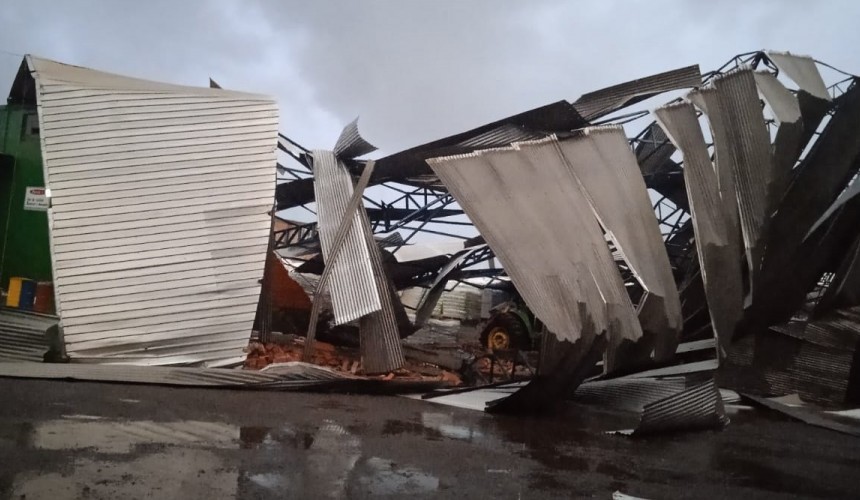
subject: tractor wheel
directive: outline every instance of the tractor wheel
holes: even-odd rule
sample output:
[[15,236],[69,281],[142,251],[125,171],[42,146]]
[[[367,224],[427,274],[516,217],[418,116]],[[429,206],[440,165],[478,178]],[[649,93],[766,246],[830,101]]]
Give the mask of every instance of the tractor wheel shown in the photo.
[[500,314],[491,320],[482,333],[481,337],[481,341],[485,348],[492,351],[497,350],[515,349],[528,350],[531,346],[531,341],[527,329],[518,315],[508,312]]

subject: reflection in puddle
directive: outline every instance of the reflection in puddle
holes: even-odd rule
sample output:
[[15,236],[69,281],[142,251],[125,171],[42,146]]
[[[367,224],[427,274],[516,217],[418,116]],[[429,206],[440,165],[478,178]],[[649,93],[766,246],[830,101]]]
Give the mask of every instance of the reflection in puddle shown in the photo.
[[393,462],[373,456],[364,462],[363,468],[367,469],[367,473],[359,477],[358,482],[363,492],[371,496],[419,494],[439,490],[439,478],[425,473],[419,470],[407,467],[396,467]]
[[[201,498],[279,498],[296,494],[310,498],[339,498],[364,494],[377,495],[399,495],[433,491],[439,488],[439,479],[410,466],[399,466],[384,458],[363,456],[361,439],[336,421],[325,420],[318,427],[301,429],[288,425],[277,427],[239,427],[224,423],[200,421],[118,421],[81,415],[71,415],[65,418],[29,424],[0,426],[0,447],[4,452],[17,449],[47,453],[45,462],[54,465],[43,470],[10,471],[0,482],[8,481],[8,491],[0,486],[0,496],[9,493],[14,498]],[[442,421],[444,435],[462,435],[460,431],[445,428]]]

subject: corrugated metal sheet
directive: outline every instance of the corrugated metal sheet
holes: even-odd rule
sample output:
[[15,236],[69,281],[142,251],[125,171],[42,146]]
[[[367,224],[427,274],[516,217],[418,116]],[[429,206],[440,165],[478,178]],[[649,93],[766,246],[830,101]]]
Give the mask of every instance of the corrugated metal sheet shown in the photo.
[[770,107],[774,114],[776,119],[781,123],[798,121],[801,117],[800,108],[796,96],[789,91],[774,75],[768,72],[758,71],[754,73],[755,81],[759,91],[764,99]]
[[674,355],[682,325],[681,305],[668,257],[660,230],[643,177],[622,128],[618,126],[587,128],[583,137],[558,143],[566,165],[581,185],[597,218],[647,293],[645,300],[639,306],[639,320],[643,329],[655,336],[656,359],[667,359]]
[[498,127],[469,138],[457,144],[463,148],[479,149],[508,146],[512,143],[543,138],[546,134],[536,132],[514,124],[506,123]]
[[639,424],[633,433],[634,436],[671,431],[716,428],[722,427],[729,421],[725,416],[721,395],[715,381],[711,378],[674,395],[645,405],[642,411],[642,415]]
[[578,100],[573,103],[574,108],[587,120],[593,120],[622,108],[636,103],[653,96],[668,91],[699,86],[701,82],[701,75],[698,65],[693,65],[631,81],[582,95]]
[[[344,324],[376,311],[382,307],[374,281],[374,276],[369,253],[362,227],[362,215],[356,212],[351,226],[339,255],[333,266],[330,287],[335,324]],[[314,162],[314,184],[318,208],[319,234],[324,256],[330,255],[333,241],[354,189],[351,177],[344,166],[331,151],[315,150],[313,154]]]
[[768,57],[777,67],[797,84],[799,88],[821,99],[830,100],[830,95],[813,59],[807,56],[794,55],[786,52],[766,51]]
[[713,142],[714,152],[714,167],[721,200],[722,200],[724,217],[731,246],[739,248],[742,244],[735,176],[733,169],[734,162],[730,159],[729,144],[726,135],[726,125],[723,115],[720,110],[716,89],[711,87],[694,90],[688,94],[687,98],[707,116]]
[[856,369],[855,364],[860,333],[856,310],[846,315],[834,313],[808,324],[781,325],[745,338],[733,345],[727,362],[720,370],[721,385],[740,391],[763,395],[781,395],[797,393],[803,400],[810,401],[826,406],[837,406],[845,403],[852,391],[856,394],[860,383],[851,375]]
[[377,148],[365,140],[360,134],[358,128],[358,117],[343,129],[333,149],[334,154],[339,158],[346,159],[355,158],[367,154],[376,150]]
[[768,211],[773,212],[779,204],[791,177],[792,171],[802,150],[803,132],[803,125],[801,111],[797,97],[792,93],[772,74],[768,72],[755,72],[754,76],[760,93],[769,106],[771,112],[779,124],[772,146],[773,176],[769,190]]
[[57,324],[60,319],[56,317],[13,310],[5,308],[0,308],[0,360],[36,361],[41,362],[45,353],[48,349],[48,345],[46,341],[46,331],[52,326]]
[[[556,139],[517,144],[510,148],[482,151],[471,154],[428,160],[429,164],[461,205],[504,266],[516,287],[530,308],[559,339],[574,342],[579,338],[584,324],[577,303],[581,303],[593,318],[595,332],[609,331],[610,341],[608,370],[616,369],[615,350],[625,341],[636,342],[642,337],[642,332],[621,279],[585,193],[567,166]],[[557,218],[559,213],[568,214],[562,219]]]
[[848,182],[857,172],[860,162],[856,161],[860,151],[860,135],[856,134],[860,126],[860,87],[854,86],[834,101],[835,111],[804,159],[794,170],[792,180],[779,206],[770,221],[768,241],[762,269],[762,286],[767,288],[759,301],[753,296],[753,305],[764,326],[787,321],[804,301],[808,292],[825,271],[831,271],[837,264],[829,262],[843,253],[850,247],[860,216],[860,206],[855,201],[847,203],[813,233],[808,232],[845,189]]
[[205,368],[100,365],[94,364],[67,364],[0,362],[0,377],[135,383],[187,387],[203,387],[279,391],[315,391],[349,393],[377,393],[384,394],[415,393],[436,389],[446,384],[438,381],[389,381],[350,377],[328,369],[305,363],[286,363],[278,365],[269,371],[254,371]]
[[576,391],[573,399],[578,402],[601,405],[613,408],[631,411],[642,411],[646,405],[674,395],[686,389],[686,379],[682,377],[668,377],[663,379],[645,378],[623,378],[583,383]]
[[217,386],[239,386],[279,380],[280,376],[242,370],[234,370],[211,368],[161,367],[141,366],[122,366],[99,364],[88,364],[16,363],[0,362],[0,376],[19,378],[65,379],[95,381],[104,381],[151,384],[204,387]]
[[364,371],[369,374],[389,372],[402,367],[405,361],[402,350],[398,326],[395,316],[393,300],[399,300],[394,291],[393,285],[387,276],[382,260],[381,252],[373,237],[373,233],[365,210],[359,208],[360,222],[364,237],[365,244],[369,251],[375,286],[381,305],[381,309],[362,318],[359,326],[361,359]]
[[693,105],[687,101],[658,108],[655,112],[656,118],[667,134],[684,155],[684,174],[696,237],[696,245],[713,329],[720,342],[722,357],[726,353],[736,327],[743,313],[743,289],[739,248],[736,244],[736,239],[729,237],[730,226],[726,223],[726,218],[714,168],[708,154],[707,147]]
[[[716,96],[721,119],[715,122],[722,122],[722,130],[715,130],[714,143],[726,142],[727,147],[722,150],[733,171],[742,233],[747,256],[752,294],[756,293],[755,286],[760,269],[765,224],[769,216],[768,208],[769,192],[773,178],[773,168],[770,153],[770,139],[764,120],[752,70],[747,67],[723,75],[715,80]],[[709,106],[710,117],[716,111]]]
[[229,363],[242,360],[256,310],[269,230],[269,215],[275,184],[275,153],[278,117],[275,102],[267,97],[217,89],[195,88],[139,80],[30,57],[26,58],[36,82],[46,183],[51,193],[50,225],[56,294],[69,354],[74,358],[141,364]]

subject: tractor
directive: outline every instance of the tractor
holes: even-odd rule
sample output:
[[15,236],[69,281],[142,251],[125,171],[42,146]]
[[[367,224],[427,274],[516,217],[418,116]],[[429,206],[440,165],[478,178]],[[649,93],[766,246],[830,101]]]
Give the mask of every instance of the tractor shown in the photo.
[[497,305],[490,310],[490,315],[485,326],[481,331],[480,340],[483,347],[491,351],[515,350],[528,351],[537,349],[541,330],[538,320],[525,304],[521,298],[517,296],[514,300],[508,301]]

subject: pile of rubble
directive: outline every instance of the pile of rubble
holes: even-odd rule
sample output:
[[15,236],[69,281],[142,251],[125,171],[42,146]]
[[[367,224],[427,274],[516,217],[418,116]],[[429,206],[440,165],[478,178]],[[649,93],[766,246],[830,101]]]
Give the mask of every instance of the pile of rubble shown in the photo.
[[[362,365],[359,351],[354,348],[338,346],[326,342],[316,341],[311,359],[307,362],[344,374],[378,380],[423,381],[439,381],[451,386],[457,386],[462,383],[460,377],[456,373],[431,364],[407,360],[403,367],[380,374],[366,374]],[[303,357],[305,342],[303,338],[294,336],[284,336],[276,342],[262,343],[257,341],[251,342],[246,350],[248,354],[243,366],[249,370],[260,370],[272,364],[305,361]]]

